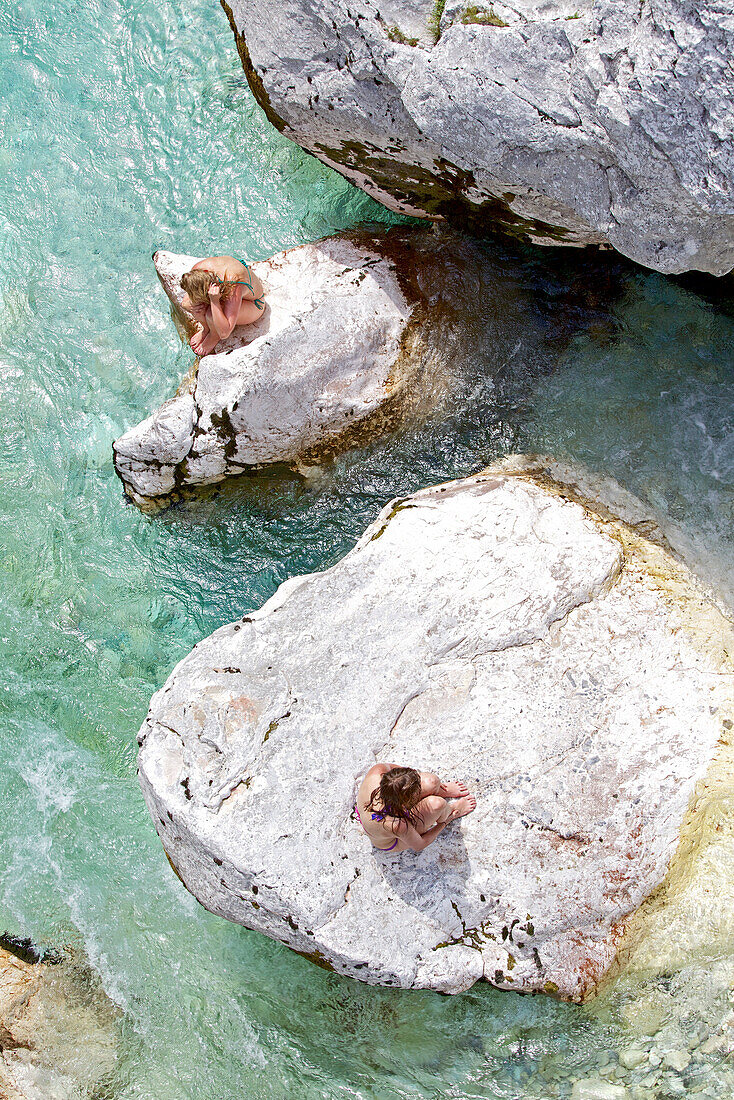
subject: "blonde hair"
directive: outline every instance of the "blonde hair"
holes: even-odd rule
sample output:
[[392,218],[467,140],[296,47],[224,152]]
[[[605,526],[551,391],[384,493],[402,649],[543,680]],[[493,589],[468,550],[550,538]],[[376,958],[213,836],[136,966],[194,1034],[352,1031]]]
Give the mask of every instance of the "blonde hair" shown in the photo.
[[208,292],[210,286],[216,282],[221,286],[221,301],[226,301],[231,295],[236,284],[222,280],[211,271],[196,269],[188,272],[181,276],[180,281],[181,286],[188,296],[192,306],[201,306],[211,304]]

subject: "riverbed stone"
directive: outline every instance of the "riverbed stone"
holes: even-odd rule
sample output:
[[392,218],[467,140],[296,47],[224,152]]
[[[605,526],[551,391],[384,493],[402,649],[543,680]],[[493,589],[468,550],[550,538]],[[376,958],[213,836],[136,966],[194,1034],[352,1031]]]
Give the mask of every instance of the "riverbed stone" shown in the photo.
[[626,1070],[631,1070],[636,1068],[647,1060],[647,1051],[638,1047],[631,1047],[623,1050],[619,1053],[619,1063],[622,1068]]
[[84,959],[76,956],[54,954],[47,960],[26,941],[0,936],[0,1095],[11,1100],[76,1100],[83,1095],[102,1095],[95,1091],[109,1083],[117,1065],[120,1030],[120,1012],[106,996],[97,977]]
[[[591,995],[615,964],[628,919],[663,880],[707,770],[731,722],[732,628],[689,571],[669,554],[641,513],[617,494],[630,520],[617,519],[610,505],[584,497],[566,468],[540,459],[516,459],[469,478],[430,488],[388,504],[347,556],[325,572],[290,578],[264,605],[198,643],[154,697],[138,738],[142,790],[168,857],[185,885],[210,911],[270,935],[324,966],[370,983],[460,992],[482,978],[504,989],[545,992],[577,1002]],[[382,854],[373,849],[351,811],[360,778],[373,763],[388,760],[464,779],[477,798],[477,811],[449,827],[424,853]]]
[[665,1066],[679,1073],[683,1073],[690,1063],[691,1059],[691,1055],[689,1051],[684,1049],[675,1049],[667,1052],[663,1057],[662,1061]]
[[253,0],[222,0],[254,95],[275,127],[393,210],[502,231],[543,244],[606,244],[645,266],[668,273],[697,269],[722,274],[734,266],[734,150],[731,133],[734,14],[715,0],[571,0],[468,2],[464,0],[292,0],[265,7]]
[[574,1082],[571,1092],[571,1100],[627,1100],[629,1094],[625,1087],[608,1083],[600,1079],[591,1079],[578,1080]]
[[[143,507],[170,502],[185,489],[205,485],[277,463],[310,466],[328,454],[395,428],[407,416],[419,417],[440,392],[462,308],[466,321],[478,280],[471,275],[479,255],[470,241],[429,232],[397,229],[391,233],[355,232],[287,250],[251,266],[264,285],[266,306],[262,318],[252,325],[238,327],[186,377],[176,396],[113,443],[115,467],[131,500]],[[155,267],[183,336],[193,333],[192,317],[183,311],[180,278],[198,259],[161,250],[154,255]],[[458,268],[467,278],[469,294],[462,280],[446,279],[444,272]]]

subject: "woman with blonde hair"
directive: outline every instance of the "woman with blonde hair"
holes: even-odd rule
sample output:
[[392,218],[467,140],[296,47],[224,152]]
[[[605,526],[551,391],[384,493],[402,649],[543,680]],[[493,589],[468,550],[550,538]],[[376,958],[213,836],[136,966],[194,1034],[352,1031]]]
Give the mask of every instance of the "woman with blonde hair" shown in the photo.
[[246,262],[228,256],[215,256],[200,260],[179,281],[184,292],[183,308],[192,315],[198,327],[190,341],[191,349],[200,357],[211,353],[219,342],[229,336],[236,326],[251,324],[259,318],[264,310],[262,283]]

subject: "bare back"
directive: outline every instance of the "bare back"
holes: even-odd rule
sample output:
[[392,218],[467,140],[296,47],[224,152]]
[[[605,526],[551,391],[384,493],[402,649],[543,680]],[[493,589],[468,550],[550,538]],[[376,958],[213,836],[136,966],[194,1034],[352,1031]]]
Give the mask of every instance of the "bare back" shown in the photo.
[[261,297],[263,293],[262,283],[252,270],[250,266],[231,256],[215,256],[205,258],[194,264],[191,270],[201,270],[211,272],[216,275],[220,280],[228,282],[247,283],[251,285],[251,293],[245,293],[244,298],[256,299]]
[[399,833],[406,831],[400,828],[400,824],[397,819],[390,817],[383,817],[379,812],[379,808],[368,809],[368,805],[371,801],[373,793],[379,786],[382,775],[390,769],[390,765],[382,764],[375,764],[366,774],[358,790],[356,800],[356,807],[364,830],[376,848],[386,850],[392,845],[398,836],[398,844],[394,850],[401,850],[399,838]]

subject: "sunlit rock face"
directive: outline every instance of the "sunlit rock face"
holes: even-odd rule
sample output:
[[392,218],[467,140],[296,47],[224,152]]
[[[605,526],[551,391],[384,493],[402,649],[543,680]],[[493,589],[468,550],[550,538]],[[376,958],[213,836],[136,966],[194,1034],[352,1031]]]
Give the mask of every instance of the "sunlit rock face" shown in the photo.
[[730,129],[734,15],[711,0],[680,0],[522,1],[518,4],[415,0],[349,0],[292,0],[265,7],[250,0],[223,0],[251,86],[271,121],[283,132],[393,210],[448,219],[478,229],[499,229],[541,243],[609,244],[637,262],[667,273],[698,269],[722,275],[734,266],[734,152]]
[[[450,364],[453,338],[474,308],[481,308],[476,250],[469,241],[420,229],[378,234],[359,232],[290,249],[252,267],[265,287],[265,311],[255,324],[239,327],[200,361],[191,381],[170,401],[114,442],[115,467],[129,496],[141,506],[171,501],[184,489],[217,482],[273,463],[315,463],[325,454],[370,439],[427,410],[441,388],[444,371]],[[192,334],[192,318],[183,311],[180,278],[197,260],[159,250],[153,260],[182,332]]]
[[[715,757],[718,739],[731,725],[731,628],[699,588],[691,574],[645,534],[645,518],[621,501],[629,522],[528,464],[441,485],[389,503],[347,557],[327,571],[286,581],[262,608],[200,642],[154,697],[140,736],[139,770],[143,793],[168,856],[185,884],[209,910],[269,935],[333,969],[370,983],[460,992],[481,978],[507,989],[548,992],[572,1000],[584,1000],[611,969],[630,914],[664,879],[697,784]],[[359,779],[375,761],[396,761],[465,780],[478,799],[476,812],[447,828],[424,853],[381,854],[373,849],[352,812]]]

